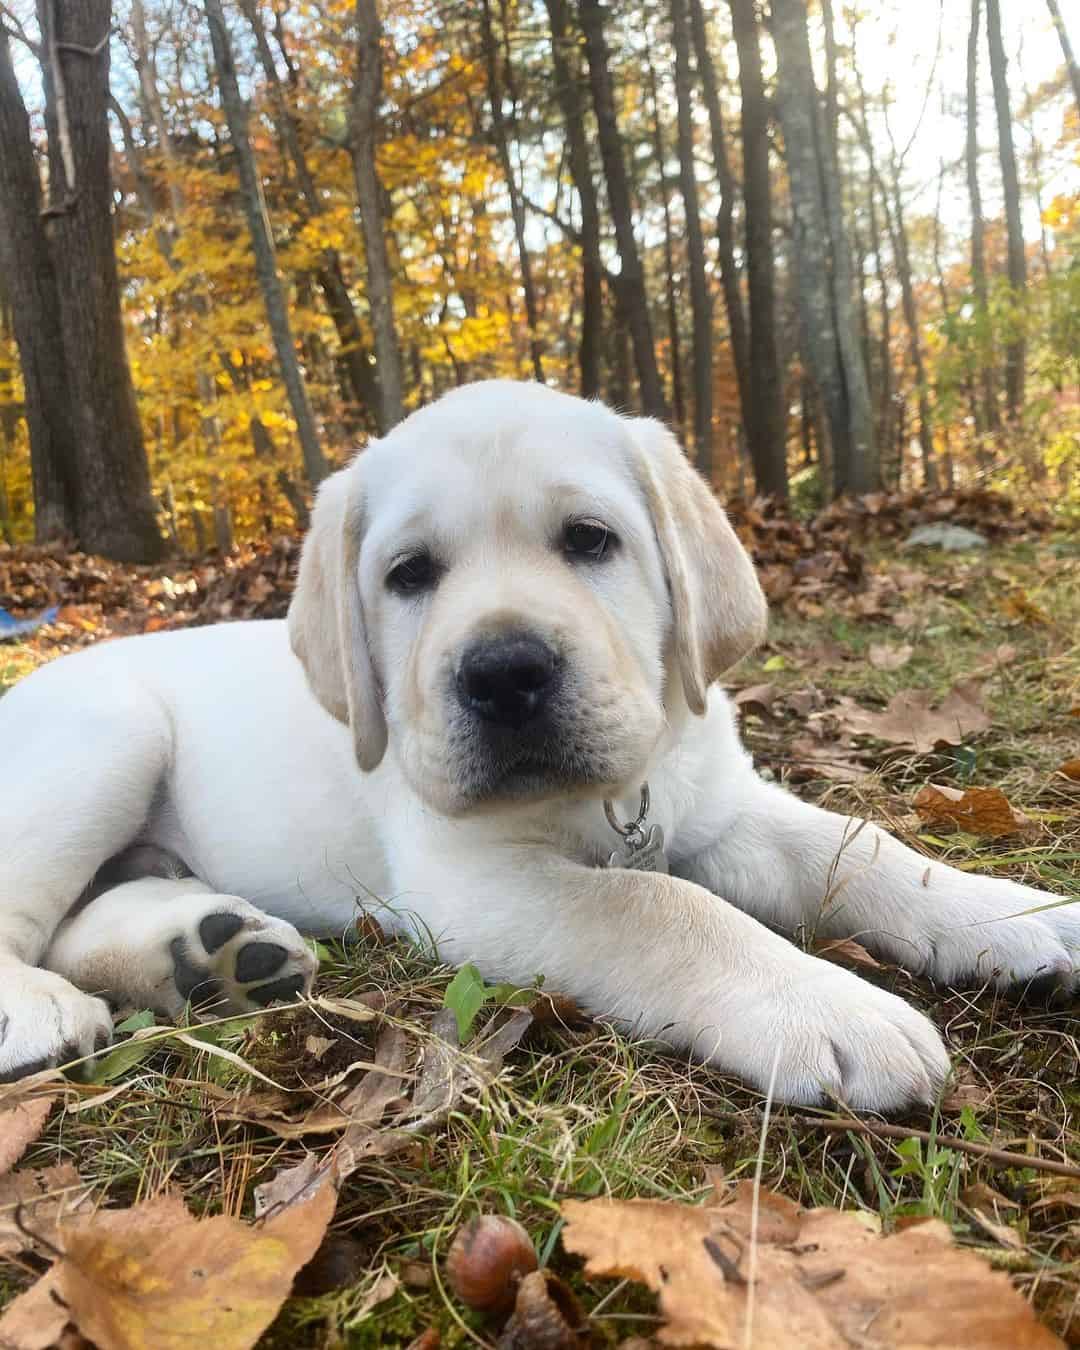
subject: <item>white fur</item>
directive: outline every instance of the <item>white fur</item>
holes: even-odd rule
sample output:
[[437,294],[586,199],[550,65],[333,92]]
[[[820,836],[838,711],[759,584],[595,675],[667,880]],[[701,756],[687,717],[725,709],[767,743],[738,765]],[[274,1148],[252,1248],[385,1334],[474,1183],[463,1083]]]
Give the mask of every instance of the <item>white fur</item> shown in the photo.
[[[412,417],[322,489],[290,622],[295,658],[285,622],[241,623],[106,643],[42,669],[0,701],[0,967],[0,1075],[91,1048],[108,1023],[97,990],[177,1011],[163,953],[214,907],[245,902],[309,934],[343,934],[363,909],[391,929],[430,937],[448,961],[474,960],[487,977],[529,982],[538,974],[591,1007],[764,1086],[778,1051],[777,1095],[799,1103],[830,1095],[858,1108],[893,1110],[938,1092],[949,1062],[933,1025],[899,999],[800,950],[765,926],[855,937],[871,949],[941,982],[977,977],[1004,984],[1073,970],[1080,914],[1068,907],[1019,918],[1048,897],[1008,881],[975,877],[923,859],[882,832],[808,805],[756,777],[715,677],[758,637],[763,606],[748,563],[720,511],[661,430],[531,385],[488,383],[460,391]],[[572,677],[566,715],[582,754],[604,767],[609,779],[525,796],[477,797],[454,730],[453,665],[470,637],[526,624],[557,646]],[[630,818],[644,777],[669,844],[672,877],[597,867],[615,843],[600,802],[611,794]],[[137,839],[181,856],[198,881],[139,880],[109,892],[63,922],[98,866]],[[603,517],[624,541],[610,561],[590,569],[567,561],[554,541],[567,513]],[[431,544],[447,567],[435,593],[406,601],[387,592],[383,577],[402,547]],[[703,717],[690,712],[711,683]]]

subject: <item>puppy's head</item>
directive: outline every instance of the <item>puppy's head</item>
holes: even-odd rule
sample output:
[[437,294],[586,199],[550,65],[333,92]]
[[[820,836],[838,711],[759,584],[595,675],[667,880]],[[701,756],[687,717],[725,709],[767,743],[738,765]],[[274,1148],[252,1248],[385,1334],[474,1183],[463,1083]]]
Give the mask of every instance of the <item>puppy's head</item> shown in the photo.
[[534,385],[494,381],[466,387],[415,413],[320,488],[289,619],[292,644],[322,705],[351,727],[361,767],[375,768],[389,744],[413,789],[432,807],[450,815],[501,802],[574,795],[608,796],[638,786],[667,726],[685,712],[704,713],[707,686],[760,639],[767,609],[750,562],[715,499],[663,426],[650,420],[622,418],[602,407]]

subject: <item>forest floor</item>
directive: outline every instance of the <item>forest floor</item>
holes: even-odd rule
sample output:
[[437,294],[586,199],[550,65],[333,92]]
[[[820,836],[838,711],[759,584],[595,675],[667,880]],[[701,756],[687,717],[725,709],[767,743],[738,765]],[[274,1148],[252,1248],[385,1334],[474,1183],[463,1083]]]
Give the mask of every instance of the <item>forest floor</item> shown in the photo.
[[[171,1345],[200,1330],[208,1345],[248,1345],[281,1305],[259,1344],[273,1347],[494,1345],[499,1326],[454,1297],[444,1261],[452,1234],[475,1213],[512,1214],[525,1225],[543,1263],[575,1292],[588,1320],[583,1334],[511,1328],[504,1346],[652,1344],[664,1321],[656,1298],[637,1279],[588,1277],[562,1244],[568,1197],[638,1197],[661,1203],[657,1223],[752,1181],[801,1205],[863,1212],[885,1233],[910,1238],[924,1217],[944,1220],[957,1246],[1005,1273],[1051,1331],[1080,1346],[1080,1047],[1074,1008],[1021,1005],[989,992],[934,990],[847,944],[831,955],[922,1007],[947,1036],[957,1075],[940,1106],[888,1137],[862,1131],[844,1115],[772,1107],[736,1082],[594,1024],[554,992],[492,990],[439,966],[365,922],[355,945],[324,947],[316,1000],[239,1021],[171,1028],[131,1010],[133,1037],[92,1064],[0,1091],[0,1216],[0,1306],[36,1283],[55,1255],[57,1209],[123,1211],[175,1190],[193,1215],[237,1215],[230,1237],[164,1209],[149,1218],[137,1250],[99,1246],[67,1247],[64,1306],[51,1304],[58,1335],[69,1315],[98,1344]],[[966,519],[992,536],[990,548],[956,555],[900,548],[898,541],[920,519],[964,516],[958,506],[880,500],[812,531],[751,507],[737,517],[760,562],[775,611],[768,642],[729,677],[758,766],[811,799],[881,820],[919,851],[968,870],[1007,875],[1080,900],[1080,536],[975,503]],[[25,614],[58,602],[58,622],[21,643],[0,645],[0,689],[59,652],[122,632],[282,611],[296,545],[285,541],[227,562],[140,571],[28,550],[0,554],[0,603]],[[205,1310],[218,1294],[192,1286],[192,1262],[179,1257],[178,1234],[236,1287],[252,1291],[225,1335]],[[335,1165],[341,1189],[327,1239],[315,1199],[291,1210],[281,1176],[314,1178],[312,1156]],[[243,1249],[261,1183],[268,1215],[295,1216],[293,1261]],[[1006,1328],[975,1305],[966,1331],[932,1343],[989,1346],[1054,1344]],[[866,1342],[800,1336],[794,1310],[788,1339],[755,1338],[753,1345],[895,1344],[883,1322]],[[671,1329],[678,1323],[678,1242],[672,1242],[659,1277]],[[803,1298],[845,1297],[843,1268],[800,1285]],[[922,787],[1001,789],[956,811]],[[724,1297],[741,1297],[746,1281],[731,1254],[716,1256]],[[922,1254],[913,1299],[932,1301],[938,1263]],[[722,1344],[719,1314],[696,1327],[700,1344]],[[557,1282],[553,1327],[575,1319]],[[89,1286],[97,1312],[78,1315]]]

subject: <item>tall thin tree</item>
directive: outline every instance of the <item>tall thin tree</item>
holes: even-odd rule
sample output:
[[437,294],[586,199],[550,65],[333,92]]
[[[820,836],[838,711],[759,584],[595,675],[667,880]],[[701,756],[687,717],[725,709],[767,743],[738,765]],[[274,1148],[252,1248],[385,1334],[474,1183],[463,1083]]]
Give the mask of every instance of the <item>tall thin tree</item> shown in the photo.
[[1057,32],[1065,63],[1077,105],[1078,112],[1080,112],[1080,65],[1073,50],[1067,29],[1057,0],[1046,0],[1054,26]]
[[604,30],[604,10],[599,0],[579,0],[579,15],[585,38],[591,90],[598,130],[598,137],[621,268],[616,283],[619,289],[621,311],[630,333],[643,410],[649,415],[666,419],[667,410],[657,362],[643,269],[634,231],[630,186],[616,114],[608,47]]
[[586,135],[585,102],[582,96],[575,35],[570,28],[567,0],[545,0],[552,34],[552,61],[555,77],[555,90],[562,118],[570,171],[580,206],[581,220],[580,246],[582,255],[582,319],[578,352],[580,391],[583,397],[594,397],[600,392],[601,360],[603,341],[603,286],[604,270],[600,249],[600,213]]
[[707,277],[705,248],[694,159],[694,112],[692,98],[692,72],[690,56],[690,29],[686,0],[671,0],[672,37],[675,55],[675,76],[677,111],[677,133],[680,187],[684,208],[693,328],[694,443],[696,467],[707,479],[711,477],[713,449],[712,301]]
[[733,29],[739,60],[739,72],[749,310],[749,359],[751,390],[742,411],[758,491],[785,499],[788,490],[783,380],[776,326],[775,254],[772,235],[772,193],[769,163],[769,104],[766,98],[758,26],[753,0],[731,0]]
[[974,357],[981,396],[975,400],[975,427],[977,435],[998,430],[1000,425],[993,367],[993,347],[985,250],[985,230],[979,172],[978,119],[978,49],[982,0],[971,0],[970,20],[967,46],[965,163],[971,221],[970,241],[972,287],[975,300],[975,332]]
[[844,257],[848,248],[842,225],[830,204],[838,195],[838,184],[828,182],[831,171],[819,95],[814,81],[804,0],[772,0],[771,17],[778,62],[776,100],[782,127],[791,191],[802,346],[825,402],[834,454],[834,487],[837,492],[870,490],[877,485],[878,467],[868,383],[857,334],[850,286],[845,286]]
[[384,194],[376,162],[379,102],[382,96],[382,31],[375,0],[356,0],[357,60],[350,113],[350,146],[364,242],[368,301],[373,332],[380,401],[380,430],[385,432],[404,417],[404,380],[394,312],[392,275],[387,244],[388,223],[384,207]]
[[248,130],[248,109],[240,91],[233,60],[231,40],[220,0],[204,0],[217,79],[241,186],[241,196],[253,249],[256,273],[281,372],[298,431],[306,476],[313,487],[328,473],[291,328],[284,290],[277,268],[276,254]]
[[1017,164],[1013,139],[1006,55],[1002,36],[1000,0],[986,0],[988,44],[996,114],[1007,232],[1007,268],[1013,303],[1005,352],[1005,375],[1006,403],[1010,418],[1017,419],[1022,411],[1024,397],[1026,346],[1025,337],[1026,265]]

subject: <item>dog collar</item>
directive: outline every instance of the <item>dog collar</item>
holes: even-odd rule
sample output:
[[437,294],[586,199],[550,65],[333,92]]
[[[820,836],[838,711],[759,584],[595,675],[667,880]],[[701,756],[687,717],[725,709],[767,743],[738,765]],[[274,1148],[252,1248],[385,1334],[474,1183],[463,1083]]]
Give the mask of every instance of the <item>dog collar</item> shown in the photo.
[[635,821],[621,824],[616,815],[613,803],[605,798],[603,805],[606,818],[610,826],[620,837],[620,845],[611,852],[606,866],[668,874],[669,869],[664,847],[664,837],[661,825],[646,826],[651,803],[648,782],[641,785],[639,811]]

